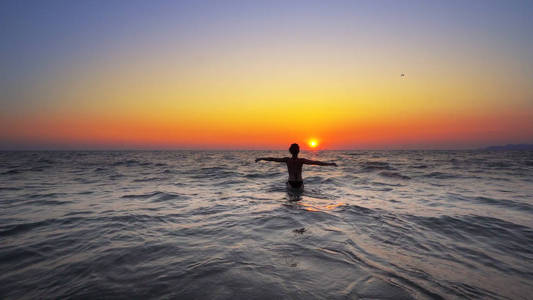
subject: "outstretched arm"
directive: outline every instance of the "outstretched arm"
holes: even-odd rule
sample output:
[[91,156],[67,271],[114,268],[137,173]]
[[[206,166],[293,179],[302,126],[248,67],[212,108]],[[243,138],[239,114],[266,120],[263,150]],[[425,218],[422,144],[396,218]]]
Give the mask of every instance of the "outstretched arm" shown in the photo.
[[306,164],[310,165],[327,166],[333,166],[337,167],[337,164],[335,163],[331,163],[319,161],[310,160],[308,159],[304,159],[303,163]]
[[267,161],[282,162],[286,162],[287,160],[286,156],[285,158],[278,158],[268,157],[264,157],[262,158],[256,158],[255,162],[258,162],[262,160]]

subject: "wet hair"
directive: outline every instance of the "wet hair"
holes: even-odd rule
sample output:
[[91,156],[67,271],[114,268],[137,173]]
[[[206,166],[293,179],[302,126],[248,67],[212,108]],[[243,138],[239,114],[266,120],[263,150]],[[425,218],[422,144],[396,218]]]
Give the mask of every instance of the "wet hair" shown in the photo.
[[291,145],[289,149],[289,151],[293,156],[297,156],[300,151],[299,145],[295,143],[291,144]]

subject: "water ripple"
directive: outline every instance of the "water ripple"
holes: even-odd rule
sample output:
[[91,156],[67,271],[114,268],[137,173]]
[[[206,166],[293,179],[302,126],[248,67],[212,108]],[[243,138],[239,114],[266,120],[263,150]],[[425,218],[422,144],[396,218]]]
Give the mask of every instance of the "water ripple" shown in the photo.
[[337,162],[338,168],[309,166],[304,168],[305,191],[296,197],[285,190],[286,166],[278,163],[254,163],[255,157],[287,155],[283,151],[191,151],[67,152],[0,152],[0,298],[109,298],[250,299],[254,298],[321,299],[371,298],[388,299],[437,299],[462,298],[527,299],[533,292],[533,184],[533,152],[435,151],[322,151],[303,153],[307,158]]

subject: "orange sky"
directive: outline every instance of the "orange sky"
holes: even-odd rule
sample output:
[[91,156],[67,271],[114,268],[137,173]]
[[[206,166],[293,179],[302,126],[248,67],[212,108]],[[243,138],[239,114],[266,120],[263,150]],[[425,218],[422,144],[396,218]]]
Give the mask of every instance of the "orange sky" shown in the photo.
[[176,148],[255,149],[283,149],[292,142],[298,142],[305,146],[310,139],[318,139],[320,149],[383,149],[442,148],[464,148],[463,144],[480,146],[492,143],[506,143],[509,139],[520,140],[523,135],[532,135],[533,131],[530,125],[533,115],[528,112],[518,113],[514,112],[502,113],[495,114],[459,116],[435,115],[411,117],[392,117],[388,119],[370,119],[365,120],[347,119],[342,122],[335,121],[327,123],[309,124],[300,128],[290,128],[289,122],[278,121],[274,118],[266,122],[226,122],[224,117],[217,121],[208,121],[204,124],[198,124],[190,121],[176,122],[169,120],[126,118],[106,118],[58,116],[42,118],[32,118],[22,124],[15,120],[3,120],[4,128],[17,127],[17,136],[24,140],[29,140],[52,145],[67,145],[71,147],[92,145],[96,148],[134,148],[149,149],[153,148],[172,149]]
[[[275,7],[237,7],[244,13],[233,15],[234,11],[190,8],[188,21],[172,18],[181,11],[165,10],[165,14],[152,18],[143,14],[105,16],[83,11],[75,12],[88,23],[77,23],[72,20],[58,20],[37,14],[30,17],[28,40],[13,40],[12,53],[5,52],[1,57],[7,67],[3,72],[0,119],[0,149],[49,148],[112,148],[173,149],[177,148],[224,149],[284,149],[292,142],[305,143],[312,138],[318,139],[321,149],[352,149],[475,148],[496,144],[533,143],[533,58],[528,50],[533,43],[520,35],[521,25],[510,19],[498,18],[499,9],[487,15],[483,26],[473,22],[467,15],[480,13],[474,8],[465,8],[465,16],[456,16],[457,8],[422,6],[412,8],[346,7],[336,2],[331,8],[288,6],[281,19]],[[47,42],[19,48],[17,43],[29,43],[34,38],[48,36]],[[15,35],[17,28],[13,23],[8,29]],[[131,27],[120,27],[124,21]]]

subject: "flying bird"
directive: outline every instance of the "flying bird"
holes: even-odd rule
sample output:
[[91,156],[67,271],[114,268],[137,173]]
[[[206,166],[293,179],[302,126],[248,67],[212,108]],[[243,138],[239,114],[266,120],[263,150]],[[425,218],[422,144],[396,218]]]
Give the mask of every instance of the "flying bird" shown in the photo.
[[405,77],[405,74],[403,73],[399,76],[404,77]]

